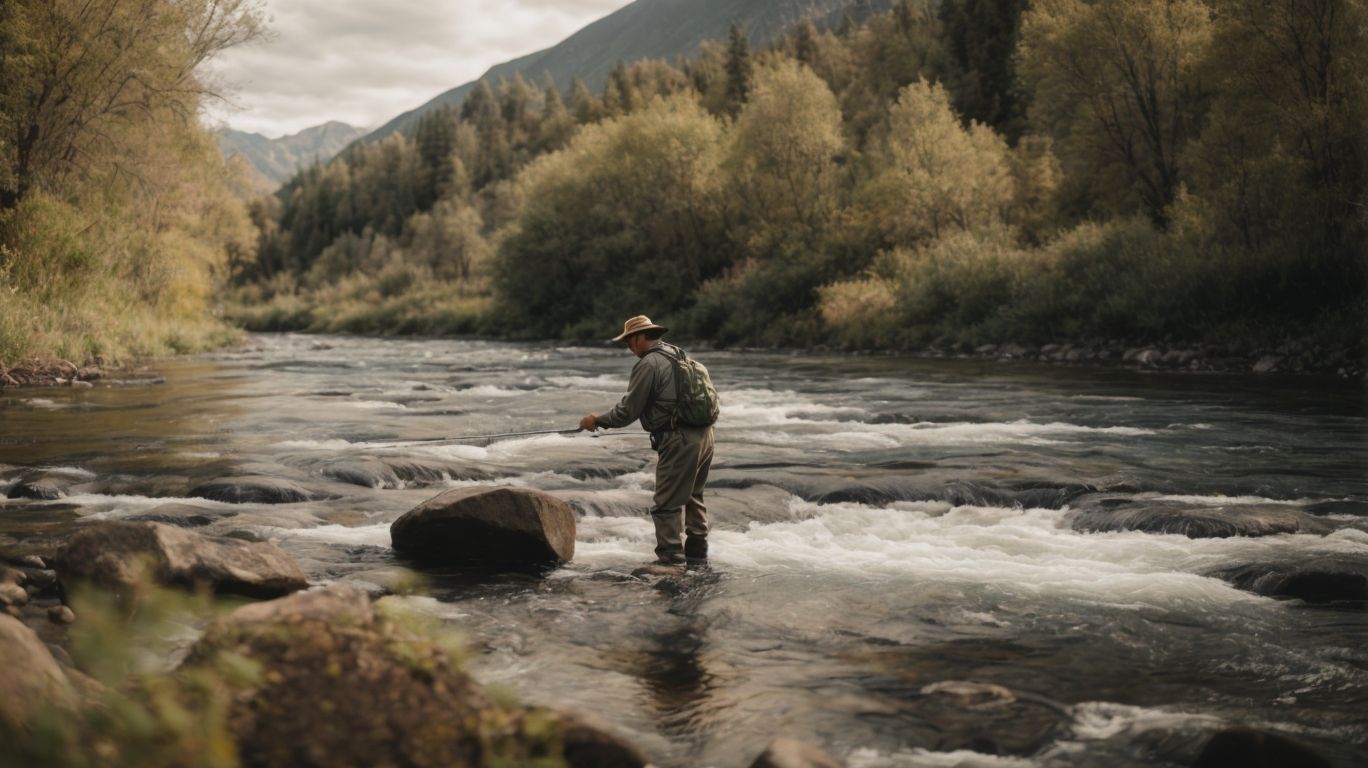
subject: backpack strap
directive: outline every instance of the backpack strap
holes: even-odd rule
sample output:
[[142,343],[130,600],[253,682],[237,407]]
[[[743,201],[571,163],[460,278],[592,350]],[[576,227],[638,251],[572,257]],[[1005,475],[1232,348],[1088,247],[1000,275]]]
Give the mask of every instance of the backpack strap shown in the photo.
[[[675,382],[675,392],[676,396],[673,409],[670,418],[670,429],[677,429],[680,407],[682,403],[684,390],[682,364],[687,358],[687,354],[680,348],[674,345],[666,343],[662,343],[650,349],[647,353],[658,352],[671,361]],[[670,353],[671,348],[676,353]]]

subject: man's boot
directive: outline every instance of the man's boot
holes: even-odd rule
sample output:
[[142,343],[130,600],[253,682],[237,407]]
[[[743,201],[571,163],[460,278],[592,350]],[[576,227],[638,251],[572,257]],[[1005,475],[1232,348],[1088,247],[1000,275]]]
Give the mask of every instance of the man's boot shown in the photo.
[[684,554],[688,561],[706,561],[708,557],[708,542],[706,536],[691,535],[687,537],[684,546]]

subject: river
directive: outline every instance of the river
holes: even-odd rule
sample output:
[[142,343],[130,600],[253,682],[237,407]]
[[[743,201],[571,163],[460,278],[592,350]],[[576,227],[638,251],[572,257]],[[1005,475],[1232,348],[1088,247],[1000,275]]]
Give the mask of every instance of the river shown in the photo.
[[[1281,732],[1343,765],[1368,764],[1368,614],[1362,601],[1279,599],[1236,587],[1235,573],[1267,574],[1308,562],[1368,570],[1368,423],[1363,386],[1317,379],[1155,373],[991,362],[719,352],[702,353],[724,400],[709,498],[714,524],[711,569],[660,582],[630,576],[651,554],[652,454],[640,430],[505,440],[488,444],[389,445],[385,441],[568,427],[617,401],[633,360],[624,350],[452,340],[389,340],[326,336],[258,335],[242,350],[156,364],[155,378],[92,389],[0,390],[0,491],[37,467],[70,485],[61,501],[0,501],[0,540],[14,542],[59,536],[83,518],[137,518],[171,501],[198,506],[206,533],[248,532],[279,542],[317,585],[342,580],[379,591],[403,564],[389,549],[388,526],[397,516],[444,489],[476,483],[522,484],[560,495],[581,513],[575,561],[543,578],[436,573],[408,603],[466,636],[476,678],[514,691],[526,701],[594,712],[664,765],[746,766],[773,736],[790,735],[823,745],[853,767],[1189,764],[1207,734],[1236,724]],[[1319,532],[1222,538],[1076,528],[1080,514],[1117,509],[1225,513],[1272,509],[1315,519]],[[291,480],[316,498],[289,504],[230,504],[187,497],[201,482],[246,474]],[[1014,692],[970,706],[938,692],[954,681],[994,684]],[[380,466],[376,488],[342,481]]]

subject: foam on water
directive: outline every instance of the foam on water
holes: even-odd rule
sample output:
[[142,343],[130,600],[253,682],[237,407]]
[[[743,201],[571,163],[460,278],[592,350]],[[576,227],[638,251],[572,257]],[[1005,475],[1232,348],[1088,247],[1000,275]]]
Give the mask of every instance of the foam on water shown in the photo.
[[501,398],[522,396],[528,394],[529,390],[501,387],[493,385],[481,384],[458,390],[456,394],[461,396],[476,397],[492,397]]
[[1276,505],[1299,506],[1333,499],[1303,499],[1289,500],[1273,499],[1257,496],[1194,495],[1170,494],[1162,494],[1151,497],[1146,497],[1158,501],[1169,501],[1208,506],[1267,505]]
[[1074,718],[1071,728],[1073,737],[1078,740],[1106,740],[1121,736],[1133,736],[1151,731],[1171,731],[1216,729],[1224,725],[1224,720],[1213,715],[1134,706],[1108,702],[1082,702],[1070,708]]
[[390,523],[386,522],[381,524],[358,526],[326,525],[309,528],[290,529],[275,527],[263,527],[258,530],[269,538],[282,540],[293,539],[352,546],[365,545],[389,548],[391,544]]
[[1042,763],[1028,758],[992,755],[965,750],[939,752],[922,749],[917,749],[886,753],[867,748],[860,748],[846,757],[846,764],[851,768],[1034,768]]
[[[1068,601],[1121,608],[1196,609],[1274,602],[1238,589],[1204,573],[1245,562],[1276,562],[1293,554],[1368,557],[1368,533],[1346,529],[1324,537],[1303,535],[1193,540],[1182,536],[1131,532],[1083,534],[1068,528],[1063,510],[1000,508],[902,502],[883,508],[847,503],[820,505],[793,498],[790,504],[791,521],[751,525],[744,531],[715,529],[712,534],[714,561],[721,567],[746,571],[820,573],[862,581],[951,583],[980,585],[1027,600]],[[614,567],[645,559],[655,542],[649,519],[620,518],[583,518],[578,561],[592,568]]]
[[345,403],[353,407],[368,410],[384,410],[388,409],[399,410],[407,410],[407,406],[400,403],[385,401],[363,400],[349,400]]
[[223,502],[197,497],[150,497],[138,495],[113,495],[84,493],[69,496],[53,503],[72,504],[79,506],[81,513],[94,519],[115,519],[145,512],[156,507],[169,504],[180,504],[211,509],[241,509],[246,505]]
[[596,392],[625,392],[629,383],[627,377],[604,374],[595,376],[551,376],[546,379],[546,383],[554,387]]

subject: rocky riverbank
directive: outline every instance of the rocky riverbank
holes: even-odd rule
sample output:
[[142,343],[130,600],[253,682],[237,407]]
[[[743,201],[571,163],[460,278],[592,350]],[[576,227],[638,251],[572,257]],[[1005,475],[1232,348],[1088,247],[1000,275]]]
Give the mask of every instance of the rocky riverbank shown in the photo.
[[[1237,373],[1332,376],[1347,380],[1364,379],[1368,369],[1364,356],[1347,347],[1330,349],[1324,347],[1289,344],[1278,347],[1243,350],[1209,346],[1185,345],[1157,345],[1137,346],[1055,343],[1038,346],[1009,343],[950,349],[931,347],[916,350],[862,350],[852,353],[858,355],[906,356],[939,359],[977,359],[1030,362],[1059,365],[1120,367],[1142,370],[1205,373]],[[812,351],[829,352],[834,350],[820,347]]]
[[69,361],[60,359],[43,361],[34,360],[24,361],[12,367],[0,364],[0,387],[60,386],[83,387],[93,386],[93,382],[106,377],[111,367],[105,361],[98,359],[86,365],[79,366]]

